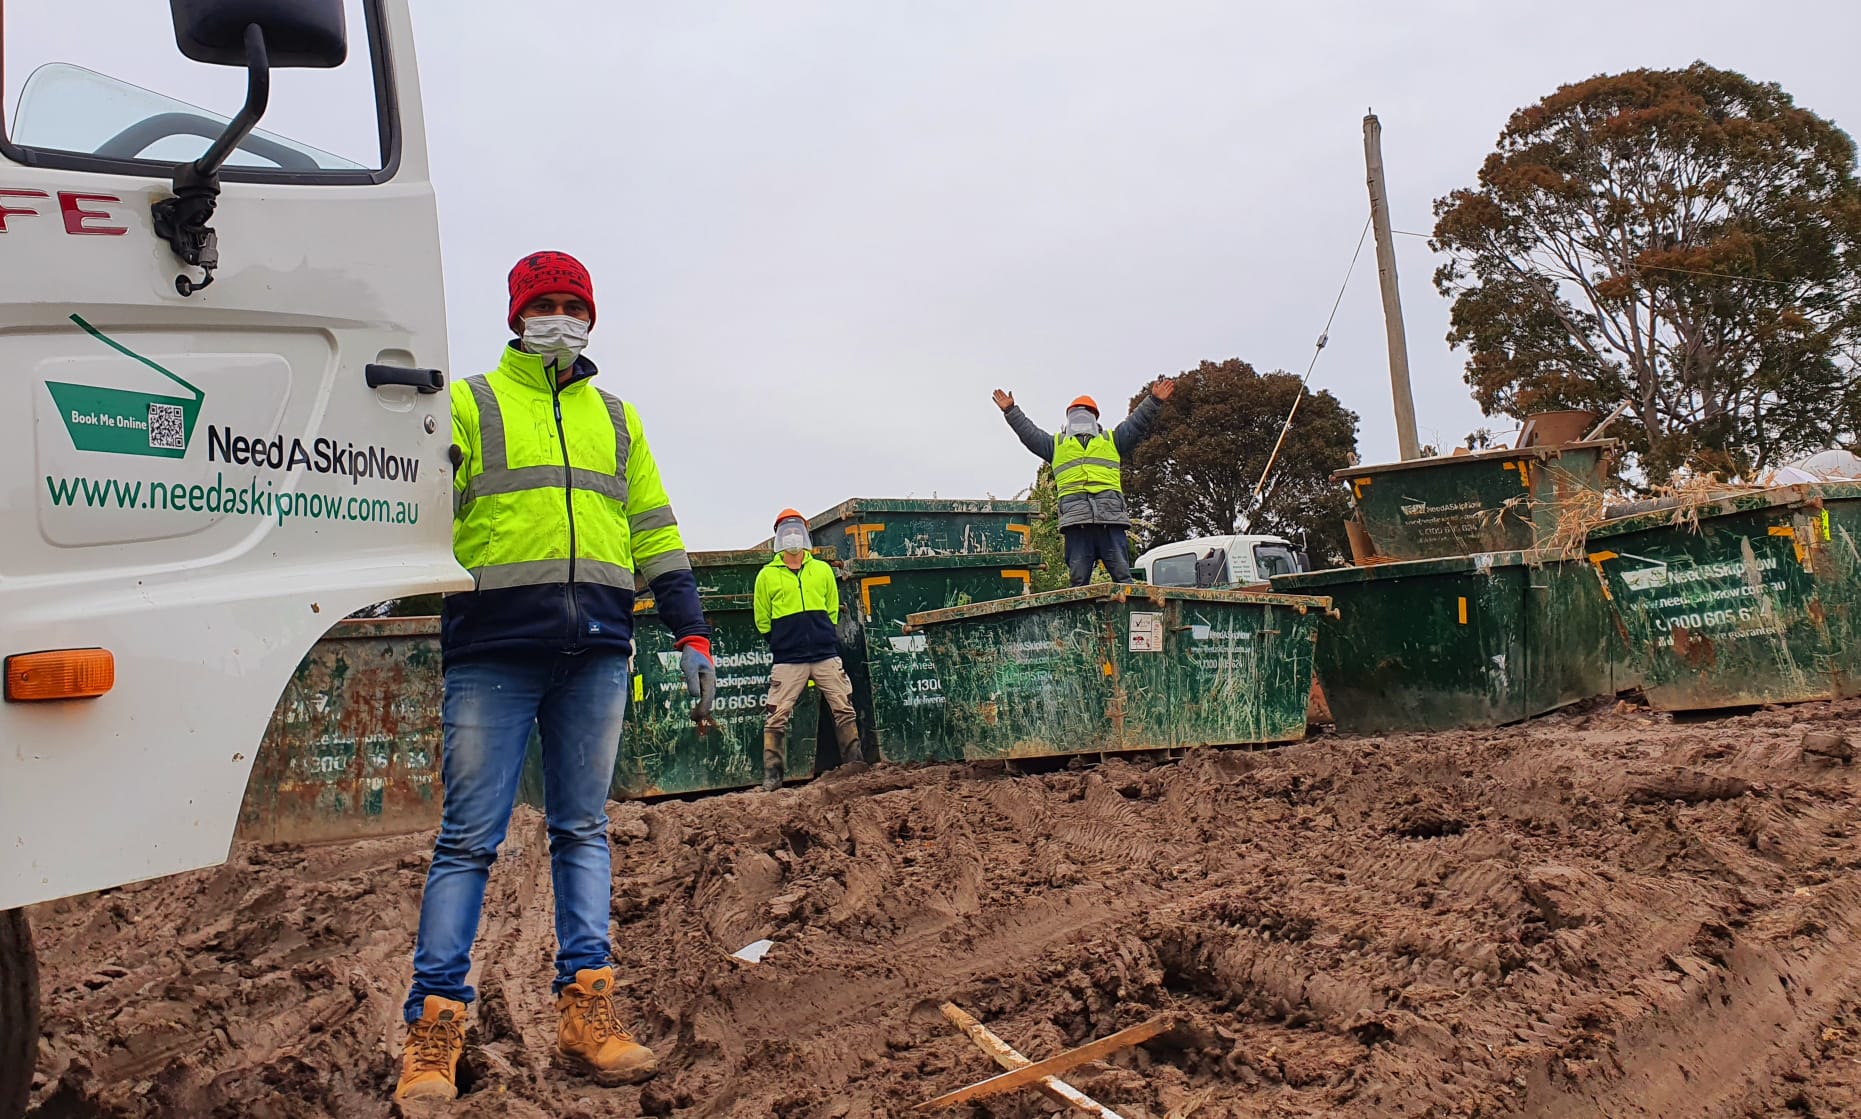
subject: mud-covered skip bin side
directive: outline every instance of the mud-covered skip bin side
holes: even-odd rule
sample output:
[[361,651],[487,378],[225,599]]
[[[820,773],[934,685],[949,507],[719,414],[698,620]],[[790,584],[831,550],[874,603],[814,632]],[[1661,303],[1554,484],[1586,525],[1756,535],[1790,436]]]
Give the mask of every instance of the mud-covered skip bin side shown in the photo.
[[1596,579],[1583,559],[1531,552],[1498,553],[1330,570],[1274,577],[1275,591],[1330,595],[1337,611],[1321,621],[1316,670],[1338,731],[1361,734],[1491,727],[1516,722],[1569,704],[1631,687],[1634,679]]
[[302,660],[278,702],[258,751],[241,809],[238,838],[251,841],[304,843],[406,833],[436,826],[440,819],[441,662],[438,617],[339,621]]
[[1499,450],[1348,468],[1331,476],[1349,487],[1357,517],[1379,557],[1397,561],[1456,557],[1484,553],[1545,548],[1557,537],[1573,507],[1600,507],[1614,441],[1600,441]]
[[962,757],[963,740],[949,722],[941,676],[927,654],[923,635],[906,632],[906,617],[912,613],[1025,596],[1042,558],[1037,552],[1020,551],[845,561],[842,566],[841,652],[853,684],[864,740],[884,760],[897,763],[936,762]]
[[1857,544],[1861,531],[1861,483],[1791,486],[1721,497],[1606,522],[1589,532],[1588,551],[1640,671],[1647,700],[1658,710],[1677,711],[1826,699],[1861,693],[1861,654]]
[[1293,741],[1304,736],[1318,618],[1332,606],[1328,598],[1229,591],[1102,584],[912,614],[907,620],[913,634],[921,634],[942,684],[952,736],[968,759],[1034,757]]

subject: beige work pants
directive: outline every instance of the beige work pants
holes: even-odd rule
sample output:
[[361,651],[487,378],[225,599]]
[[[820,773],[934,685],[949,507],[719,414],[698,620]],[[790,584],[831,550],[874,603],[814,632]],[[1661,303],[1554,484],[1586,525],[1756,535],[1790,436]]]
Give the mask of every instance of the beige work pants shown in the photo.
[[[837,739],[842,745],[857,738],[857,718],[851,696],[851,684],[839,656],[806,664],[795,663],[772,665],[766,705],[765,731],[775,735],[778,742],[786,732],[795,707],[805,693],[808,682],[812,680],[826,701],[835,723]],[[765,756],[765,764],[782,764],[782,756],[778,754],[772,759]]]

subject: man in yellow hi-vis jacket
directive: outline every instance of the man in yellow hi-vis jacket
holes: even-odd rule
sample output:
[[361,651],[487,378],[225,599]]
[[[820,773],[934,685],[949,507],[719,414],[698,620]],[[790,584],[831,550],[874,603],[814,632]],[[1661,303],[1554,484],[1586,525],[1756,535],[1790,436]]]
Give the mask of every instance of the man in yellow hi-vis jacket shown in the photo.
[[1163,404],[1174,394],[1174,380],[1158,377],[1136,409],[1109,434],[1100,423],[1098,407],[1091,396],[1080,395],[1068,406],[1065,424],[1059,432],[1047,433],[1022,412],[1011,393],[996,389],[993,399],[1024,446],[1050,465],[1058,495],[1058,523],[1064,542],[1064,555],[1073,587],[1087,585],[1101,561],[1113,583],[1131,582],[1127,535],[1130,520],[1122,487],[1122,461],[1149,435]]
[[474,590],[447,597],[443,608],[443,819],[422,900],[413,983],[403,1011],[409,1026],[397,1099],[453,1099],[471,989],[466,982],[489,870],[508,827],[531,727],[540,731],[558,946],[554,987],[559,1015],[557,1063],[605,1085],[639,1081],[654,1073],[655,1054],[635,1041],[615,1017],[610,949],[611,871],[605,811],[629,690],[636,574],[650,586],[661,618],[675,633],[697,719],[708,719],[715,686],[709,636],[677,522],[635,408],[592,384],[598,370],[581,352],[596,318],[592,282],[581,264],[564,253],[540,252],[521,259],[510,274],[509,342],[495,371],[452,383],[455,557],[473,574]]
[[850,684],[840,656],[836,628],[839,618],[838,584],[833,568],[813,555],[807,523],[795,509],[779,513],[775,525],[775,554],[758,574],[754,589],[754,621],[772,649],[773,661],[765,712],[763,790],[776,791],[785,779],[784,739],[792,713],[811,680],[826,701],[833,717],[843,764],[863,763]]

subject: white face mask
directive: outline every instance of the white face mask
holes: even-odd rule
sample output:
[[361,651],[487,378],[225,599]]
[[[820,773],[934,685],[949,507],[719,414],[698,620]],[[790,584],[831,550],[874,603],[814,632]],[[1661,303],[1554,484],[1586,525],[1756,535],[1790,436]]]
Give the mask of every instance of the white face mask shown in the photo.
[[541,357],[548,368],[565,369],[573,365],[587,344],[590,328],[590,323],[575,317],[564,315],[534,316],[524,320],[522,342],[526,350]]
[[806,523],[797,519],[789,518],[776,527],[775,539],[777,551],[800,555],[811,547],[810,534]]
[[1070,409],[1067,414],[1066,431],[1068,435],[1087,435],[1096,434],[1098,427],[1098,418],[1090,410],[1083,408]]

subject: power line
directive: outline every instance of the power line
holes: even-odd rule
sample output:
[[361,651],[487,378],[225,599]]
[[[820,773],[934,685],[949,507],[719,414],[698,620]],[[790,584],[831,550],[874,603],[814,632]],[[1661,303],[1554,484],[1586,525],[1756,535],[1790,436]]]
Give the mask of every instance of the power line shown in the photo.
[[1337,314],[1371,227],[1372,219],[1367,218],[1331,311],[1316,343],[1314,353],[1301,382],[1299,390],[1254,491],[1257,507],[1266,483],[1301,402],[1319,356],[1328,341],[1328,334]]

